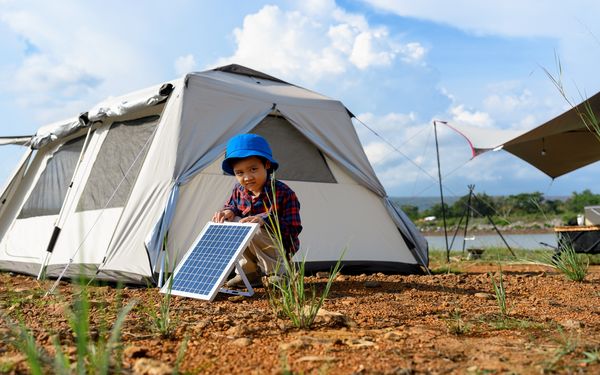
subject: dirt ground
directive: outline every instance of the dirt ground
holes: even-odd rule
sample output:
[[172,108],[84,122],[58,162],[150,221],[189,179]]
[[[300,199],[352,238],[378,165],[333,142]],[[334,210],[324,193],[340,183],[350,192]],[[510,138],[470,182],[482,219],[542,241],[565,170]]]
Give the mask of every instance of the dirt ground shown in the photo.
[[[489,273],[499,275],[497,265],[461,261],[454,266],[460,273],[403,276],[378,274],[354,276],[339,275],[312,330],[294,329],[288,320],[277,318],[272,312],[264,289],[259,287],[251,298],[219,294],[213,303],[174,296],[170,307],[176,327],[172,336],[163,338],[154,330],[150,312],[158,310],[162,296],[154,289],[127,287],[120,291],[112,286],[91,287],[91,337],[97,336],[102,323],[113,322],[118,307],[134,299],[138,302],[129,314],[122,330],[124,373],[166,374],[175,371],[178,353],[185,353],[179,364],[179,373],[242,374],[268,374],[317,373],[321,374],[504,373],[539,374],[544,372],[600,374],[600,266],[592,266],[586,280],[581,283],[573,282],[545,267],[528,265],[503,265],[502,270],[507,296],[508,318],[500,317]],[[61,282],[59,296],[42,297],[53,281],[38,282],[32,277],[0,272],[0,312],[14,321],[21,319],[34,333],[37,343],[51,355],[54,351],[53,338],[59,336],[65,353],[75,354],[75,340],[68,326],[67,313],[72,297],[72,285]],[[10,344],[10,330],[5,318],[0,325],[0,369],[7,373],[27,373],[26,357]],[[326,278],[308,277],[307,282],[320,288],[325,284]],[[184,352],[179,350],[184,342],[187,346]]]

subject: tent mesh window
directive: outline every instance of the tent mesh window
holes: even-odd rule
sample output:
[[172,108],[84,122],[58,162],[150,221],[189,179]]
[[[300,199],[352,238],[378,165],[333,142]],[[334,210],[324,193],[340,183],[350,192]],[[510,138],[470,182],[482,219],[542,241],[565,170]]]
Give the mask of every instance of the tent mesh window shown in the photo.
[[116,122],[112,124],[98,154],[77,207],[76,212],[108,208],[123,207],[128,199],[131,189],[139,173],[151,141],[149,139],[152,135],[160,117],[155,115],[122,122]]
[[267,117],[252,130],[252,133],[258,134],[264,137],[269,143],[272,149],[273,155],[280,165],[276,173],[277,178],[281,180],[304,181],[313,182],[336,183],[334,176],[329,168],[323,155],[318,148],[303,135],[284,118],[272,115]]
[[62,206],[78,160],[85,141],[86,136],[82,136],[63,143],[47,162],[45,168],[19,214],[18,219],[22,219],[31,217],[51,215],[59,215]]

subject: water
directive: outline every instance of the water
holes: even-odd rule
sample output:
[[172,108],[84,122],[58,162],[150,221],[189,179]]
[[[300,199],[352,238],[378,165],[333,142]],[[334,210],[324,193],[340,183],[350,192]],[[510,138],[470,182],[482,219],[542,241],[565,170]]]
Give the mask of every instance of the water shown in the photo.
[[[542,242],[554,247],[557,246],[556,234],[552,233],[543,233],[541,234],[502,234],[505,239],[512,248],[519,249],[533,250],[538,249],[551,249],[539,243]],[[506,246],[498,234],[487,234],[485,235],[467,235],[467,240],[465,246],[466,249],[473,248],[503,247]],[[442,235],[426,236],[430,250],[446,250],[446,245],[443,233]],[[463,242],[463,236],[456,236],[453,244],[450,250],[462,250]],[[450,246],[453,233],[449,233],[448,242]]]

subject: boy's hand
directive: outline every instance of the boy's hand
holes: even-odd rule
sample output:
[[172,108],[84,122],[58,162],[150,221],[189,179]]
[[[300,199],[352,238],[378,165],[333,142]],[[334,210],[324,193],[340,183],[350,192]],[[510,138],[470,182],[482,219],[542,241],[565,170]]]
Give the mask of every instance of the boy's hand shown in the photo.
[[212,221],[218,223],[222,223],[226,221],[232,221],[234,218],[234,212],[226,209],[226,210],[219,211],[215,212],[215,213],[212,218]]
[[262,226],[264,222],[262,217],[260,215],[256,215],[254,216],[250,216],[243,218],[238,222],[243,223],[257,223],[261,226]]

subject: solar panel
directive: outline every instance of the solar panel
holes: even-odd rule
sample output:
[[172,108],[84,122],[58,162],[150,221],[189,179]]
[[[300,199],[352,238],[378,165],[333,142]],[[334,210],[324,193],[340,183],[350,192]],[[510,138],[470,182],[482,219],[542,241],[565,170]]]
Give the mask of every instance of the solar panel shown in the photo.
[[161,293],[170,293],[174,295],[210,300],[214,298],[227,277],[233,269],[246,245],[252,237],[258,226],[256,223],[220,223],[208,222],[174,271],[169,281],[161,288]]

